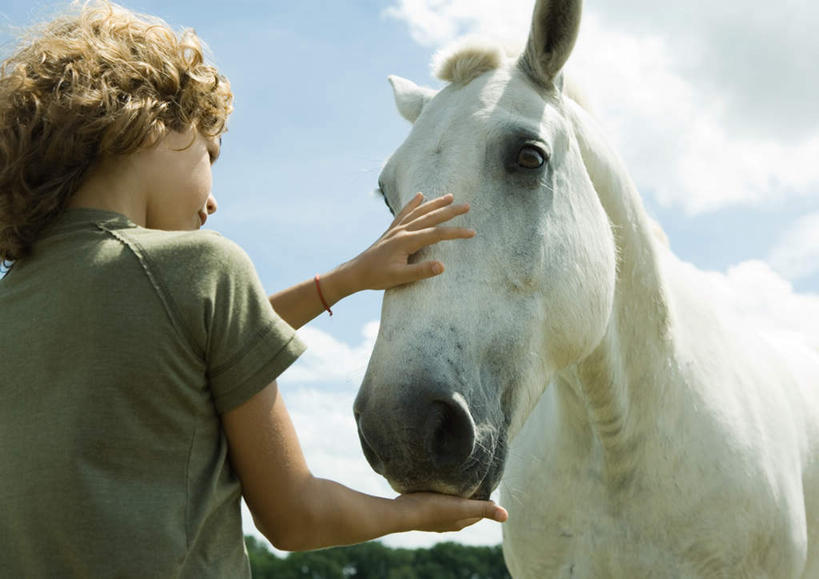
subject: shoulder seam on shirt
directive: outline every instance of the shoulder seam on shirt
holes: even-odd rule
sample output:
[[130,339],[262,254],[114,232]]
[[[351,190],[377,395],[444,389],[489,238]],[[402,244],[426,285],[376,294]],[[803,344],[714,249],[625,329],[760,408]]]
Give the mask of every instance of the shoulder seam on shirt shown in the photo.
[[136,241],[128,238],[98,222],[96,224],[98,228],[112,236],[130,250],[136,257],[149,281],[161,302],[174,327],[189,344],[197,356],[204,359],[205,353],[204,349],[194,340],[192,335],[179,317],[177,308],[172,296],[163,283],[159,276],[155,275],[153,270],[157,269],[140,244]]

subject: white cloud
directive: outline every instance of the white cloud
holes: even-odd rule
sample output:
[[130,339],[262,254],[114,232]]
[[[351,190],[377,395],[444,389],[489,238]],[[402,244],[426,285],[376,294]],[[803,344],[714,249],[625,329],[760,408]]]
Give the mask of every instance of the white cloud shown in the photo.
[[364,326],[362,330],[363,341],[358,346],[351,346],[322,331],[306,326],[298,330],[298,335],[307,346],[307,351],[281,378],[286,383],[309,383],[320,382],[326,384],[332,382],[339,382],[357,385],[362,380],[378,331],[379,322],[373,321]]
[[815,73],[815,57],[819,44],[815,31],[819,20],[819,4],[800,0],[793,0],[781,3],[758,0],[721,0],[717,3],[706,0],[672,3],[661,3],[650,0],[622,0],[616,3],[598,3],[593,6],[605,19],[608,27],[630,34],[660,34],[668,39],[676,70],[696,84],[705,97],[714,89],[727,104],[724,117],[733,132],[789,138],[798,135],[816,134],[819,123],[819,110],[815,105],[819,97],[819,77]]
[[[738,205],[759,205],[789,198],[819,195],[819,108],[819,76],[811,73],[810,55],[819,52],[819,39],[804,21],[819,23],[819,10],[815,7],[788,15],[780,5],[758,2],[754,10],[733,0],[718,9],[687,3],[683,8],[642,0],[633,0],[611,7],[586,5],[580,37],[568,69],[587,91],[596,112],[643,194],[653,194],[662,205],[680,207],[690,215]],[[525,41],[534,0],[489,1],[441,0],[399,0],[386,14],[406,21],[416,41],[437,48],[461,34],[488,34],[508,43]],[[757,7],[768,16],[759,19]]]
[[750,326],[770,331],[806,336],[809,342],[819,348],[819,295],[795,293],[791,284],[772,269],[767,263],[757,260],[750,260],[729,268],[725,274],[710,272],[709,276],[712,283],[712,296],[715,301],[735,310],[742,320]]
[[719,93],[707,95],[691,79],[676,70],[669,38],[658,35],[632,35],[608,28],[604,20],[592,11],[586,11],[582,36],[569,65],[570,74],[588,91],[594,110],[643,194],[653,194],[662,205],[682,207],[688,214],[708,212],[730,206],[755,205],[792,197],[816,195],[819,189],[819,133],[793,142],[766,137],[732,134],[725,122],[725,111],[729,109],[728,97]]
[[528,31],[534,0],[503,2],[495,0],[399,0],[396,5],[387,8],[384,12],[386,16],[406,21],[413,39],[421,45],[434,47],[449,43],[458,37],[472,33],[493,37],[494,39],[515,44],[522,44]]
[[790,230],[786,232],[771,252],[767,261],[781,274],[791,280],[798,280],[819,273],[819,212],[801,217]]

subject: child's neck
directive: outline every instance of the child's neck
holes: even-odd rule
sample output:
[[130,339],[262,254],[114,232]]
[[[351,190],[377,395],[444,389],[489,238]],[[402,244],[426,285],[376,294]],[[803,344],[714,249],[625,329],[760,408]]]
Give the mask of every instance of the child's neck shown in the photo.
[[130,163],[128,157],[105,160],[92,168],[79,188],[72,196],[67,204],[68,208],[85,208],[105,210],[119,213],[127,217],[136,224],[144,227],[146,223],[147,204],[145,198],[140,189],[135,167]]

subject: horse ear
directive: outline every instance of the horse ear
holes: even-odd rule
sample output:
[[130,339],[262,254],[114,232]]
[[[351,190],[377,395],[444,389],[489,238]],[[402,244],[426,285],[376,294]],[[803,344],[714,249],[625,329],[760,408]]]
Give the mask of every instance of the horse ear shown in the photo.
[[400,114],[409,122],[414,123],[420,115],[425,104],[435,96],[436,92],[435,90],[419,86],[409,80],[394,75],[390,75],[388,79],[392,86],[396,104]]
[[535,82],[545,87],[555,86],[559,74],[571,53],[577,38],[582,10],[582,0],[537,0],[533,15],[531,31],[524,54],[520,58],[519,67]]

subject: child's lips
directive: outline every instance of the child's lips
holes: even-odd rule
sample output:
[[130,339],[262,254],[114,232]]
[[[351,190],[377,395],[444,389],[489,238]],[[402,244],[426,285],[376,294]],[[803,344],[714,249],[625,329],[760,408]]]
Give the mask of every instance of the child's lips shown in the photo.
[[204,226],[207,220],[207,214],[203,212],[201,212],[200,211],[199,216],[201,223],[200,227],[201,226]]

